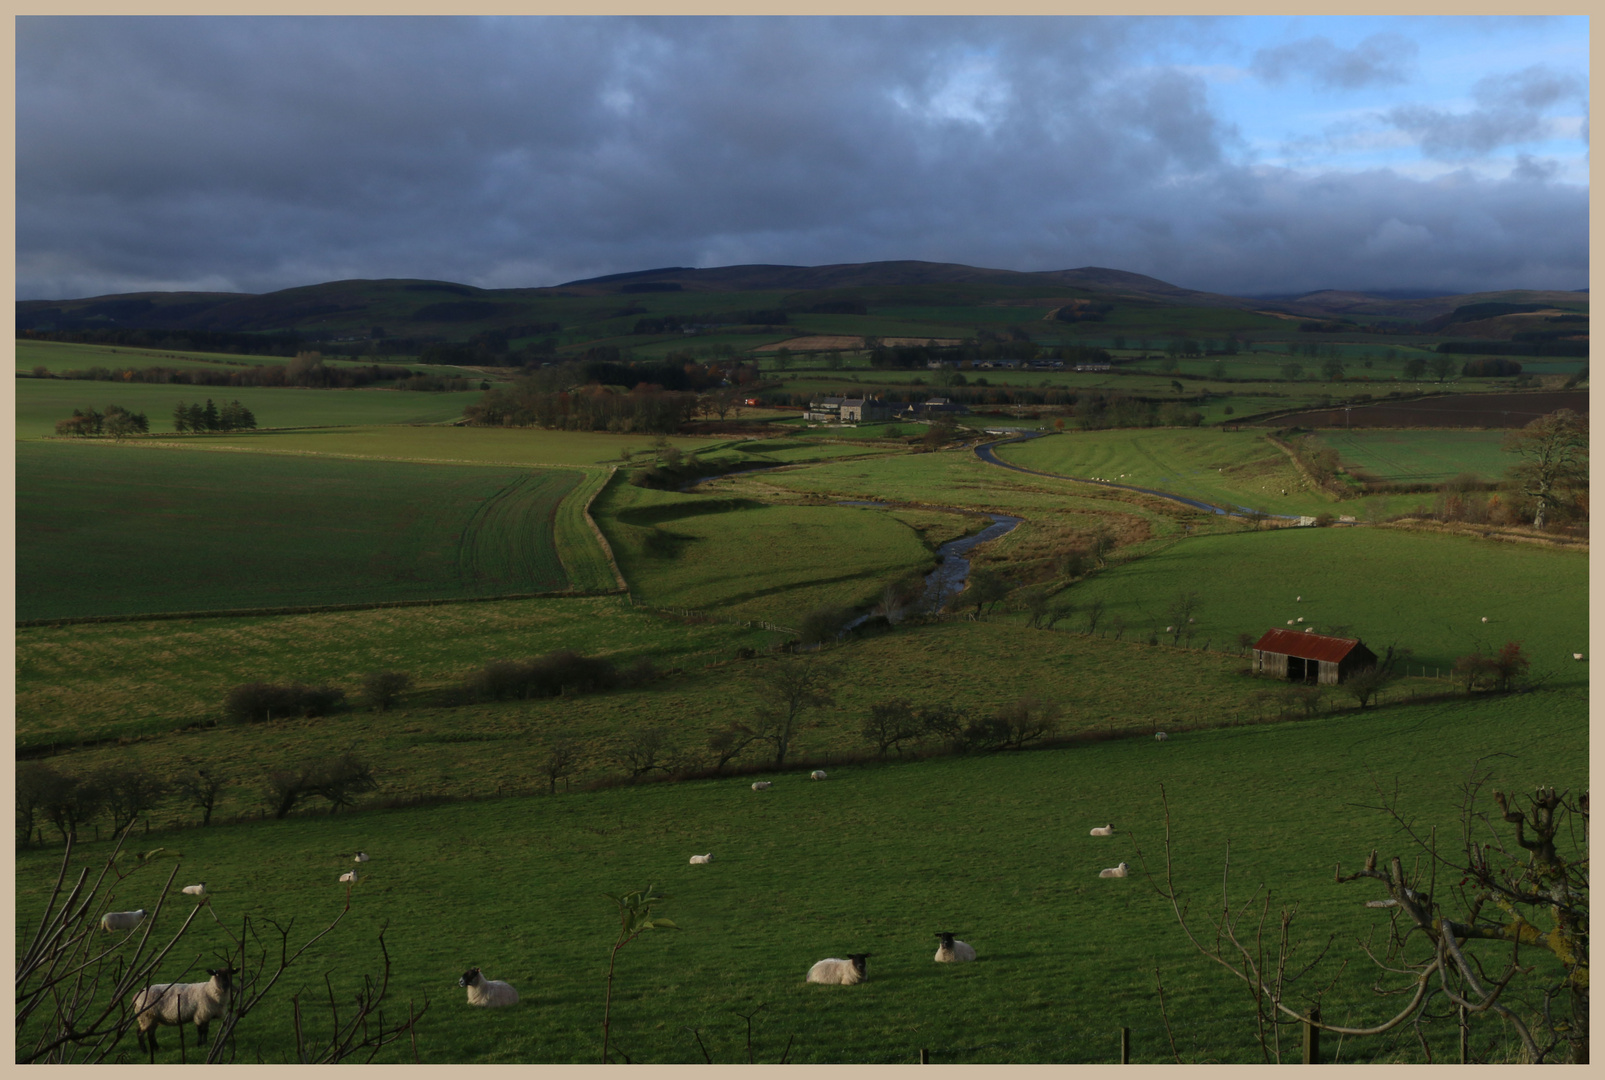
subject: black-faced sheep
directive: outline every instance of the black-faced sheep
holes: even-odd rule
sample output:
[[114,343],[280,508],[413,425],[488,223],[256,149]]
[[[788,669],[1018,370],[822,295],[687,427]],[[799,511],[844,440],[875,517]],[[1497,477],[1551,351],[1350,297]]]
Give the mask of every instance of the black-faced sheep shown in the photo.
[[184,894],[200,897],[204,897],[206,892],[205,883],[203,882],[196,884],[183,887],[181,891]]
[[499,1007],[515,1005],[519,999],[516,989],[506,982],[486,979],[477,966],[467,970],[459,979],[459,986],[467,988],[467,1003],[472,1006],[489,1007]]
[[766,781],[760,781],[752,783],[751,788],[754,791],[760,791],[767,790],[772,787],[772,782]]
[[827,779],[827,773],[823,770],[814,770],[810,775],[811,780],[821,781]]
[[1117,867],[1105,869],[1100,872],[1100,878],[1124,878],[1128,876],[1129,868],[1128,863],[1122,862]]
[[207,982],[153,984],[137,992],[131,1000],[137,1022],[137,1040],[142,1049],[147,1048],[152,1064],[158,1048],[156,1030],[158,1025],[176,1026],[192,1022],[196,1025],[198,1046],[204,1045],[210,1021],[225,1015],[232,993],[232,979],[235,969],[229,967],[217,970],[207,969],[209,978]]
[[1114,831],[1112,823],[1101,827],[1095,827],[1090,830],[1090,836],[1113,836]]
[[809,970],[805,981],[812,983],[835,985],[855,985],[867,980],[867,968],[865,962],[869,954],[849,954],[847,958],[827,958],[817,962]]
[[713,859],[711,852],[703,855],[694,855],[689,858],[689,865],[703,865],[711,863]]
[[950,932],[938,932],[937,935],[941,940],[934,957],[935,962],[961,962],[972,961],[977,957],[974,948],[965,942],[955,940],[954,934]]

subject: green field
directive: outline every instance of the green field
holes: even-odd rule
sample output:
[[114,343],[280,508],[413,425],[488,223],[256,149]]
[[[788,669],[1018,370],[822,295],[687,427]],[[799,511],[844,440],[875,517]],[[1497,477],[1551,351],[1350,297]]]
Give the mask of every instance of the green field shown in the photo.
[[[1370,991],[1374,971],[1353,942],[1388,919],[1361,906],[1376,886],[1332,883],[1334,861],[1356,868],[1374,846],[1410,861],[1416,852],[1372,806],[1400,780],[1400,812],[1452,831],[1465,772],[1485,753],[1503,789],[1586,785],[1583,699],[1548,693],[1519,699],[1409,707],[1305,722],[1011,755],[832,768],[825,784],[789,771],[763,794],[734,779],[232,825],[140,836],[140,847],[182,852],[181,881],[205,880],[213,909],[230,925],[245,913],[294,919],[297,943],[340,911],[345,890],[335,882],[358,848],[371,853],[347,920],[301,962],[237,1034],[240,1060],[284,1061],[291,1031],[290,995],[321,1002],[326,971],[340,1001],[380,968],[375,936],[382,925],[394,964],[391,1012],[430,1000],[416,1040],[419,1060],[432,1063],[586,1062],[599,1056],[602,988],[617,917],[602,893],[658,885],[670,898],[657,910],[681,929],[651,932],[619,954],[612,1015],[615,1043],[636,1062],[701,1063],[693,1026],[718,1063],[745,1059],[745,1024],[731,1012],[764,1006],[753,1027],[756,1060],[804,1062],[911,1063],[928,1047],[933,1063],[1113,1062],[1124,1025],[1137,1063],[1172,1060],[1154,991],[1157,967],[1177,1052],[1185,1063],[1258,1061],[1252,1004],[1233,980],[1191,949],[1145,880],[1100,881],[1098,870],[1121,861],[1162,868],[1160,783],[1170,795],[1178,885],[1200,923],[1219,900],[1222,860],[1229,842],[1234,898],[1268,887],[1274,906],[1298,905],[1292,933],[1308,958],[1334,934],[1333,956],[1289,995],[1301,1006],[1324,987],[1323,1014],[1344,1023],[1374,1022],[1392,1011]],[[31,927],[60,856],[30,849],[17,855],[17,934]],[[1345,1061],[1422,1061],[1414,1031],[1322,1045]],[[516,985],[523,1000],[510,1010],[468,1008],[455,979],[470,964]],[[807,986],[802,977],[815,959],[869,951],[869,982],[854,988]],[[933,965],[934,930],[955,930],[978,949],[976,964]],[[1472,1019],[1473,1052],[1507,1061],[1512,1051],[1498,1021]],[[118,907],[152,906],[162,863],[118,885]],[[218,925],[202,915],[181,958],[228,945]],[[1457,1031],[1451,1021],[1425,1029],[1437,1060],[1451,1059]],[[158,925],[173,926],[192,903],[178,896]],[[1120,832],[1110,840],[1089,838],[1087,828],[1112,820]],[[714,864],[688,868],[687,856],[711,850]],[[405,1040],[382,1060],[413,1060]],[[79,856],[94,860],[108,845],[87,843]],[[162,1060],[178,1060],[170,1031]],[[1553,965],[1536,949],[1524,962]]]
[[481,391],[423,392],[366,388],[349,390],[245,387],[206,387],[93,381],[16,379],[16,437],[31,438],[54,435],[56,422],[69,418],[74,408],[105,409],[109,403],[147,415],[152,433],[173,433],[173,410],[180,403],[241,401],[255,415],[259,428],[325,427],[335,425],[387,424],[391,425],[444,424],[461,417],[464,408],[481,400]]
[[562,590],[569,584],[555,545],[553,527],[558,505],[581,478],[573,471],[523,471],[252,455],[173,452],[150,446],[62,443],[17,445],[17,615],[21,619],[370,602]]
[[1506,433],[1499,431],[1442,429],[1426,430],[1325,431],[1318,436],[1321,443],[1338,451],[1344,469],[1357,474],[1392,483],[1441,483],[1464,473],[1485,481],[1498,481],[1516,460],[1500,448]]

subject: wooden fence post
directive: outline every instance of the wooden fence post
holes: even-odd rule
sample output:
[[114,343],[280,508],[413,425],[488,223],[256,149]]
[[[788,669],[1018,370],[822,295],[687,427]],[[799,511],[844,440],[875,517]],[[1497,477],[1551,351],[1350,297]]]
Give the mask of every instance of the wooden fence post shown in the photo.
[[919,1058],[920,1064],[924,1065],[929,1064],[928,1050],[925,1048],[921,1048],[919,1052]]
[[1469,1019],[1466,1006],[1462,1005],[1459,1009],[1459,1059],[1461,1064],[1471,1064],[1469,1029]]
[[1310,1011],[1310,1021],[1304,1025],[1303,1057],[1303,1064],[1312,1064],[1319,1063],[1320,1048],[1319,1043],[1320,1028],[1316,1026],[1320,1020],[1320,1009],[1316,1007]]
[[1129,1064],[1130,1058],[1130,1029],[1127,1027],[1120,1027],[1120,1064]]

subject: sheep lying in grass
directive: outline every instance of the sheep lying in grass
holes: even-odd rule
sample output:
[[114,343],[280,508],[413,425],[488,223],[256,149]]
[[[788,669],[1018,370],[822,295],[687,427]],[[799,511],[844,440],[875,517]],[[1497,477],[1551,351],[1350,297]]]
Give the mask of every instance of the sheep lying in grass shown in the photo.
[[1122,862],[1116,867],[1104,869],[1100,873],[1100,878],[1123,878],[1128,876],[1129,868],[1128,863]]
[[467,970],[459,979],[459,986],[467,988],[467,1003],[472,1006],[489,1007],[501,1007],[515,1005],[519,999],[516,989],[506,982],[485,979],[477,966]]
[[103,915],[101,922],[102,929],[108,931],[132,930],[142,922],[147,913],[144,908],[133,911],[119,912],[108,912]]
[[141,1049],[147,1049],[152,1064],[157,1048],[156,1026],[161,1025],[176,1026],[191,1022],[196,1025],[198,1046],[205,1043],[210,1022],[224,1015],[230,1002],[234,969],[230,967],[217,970],[208,969],[209,980],[205,982],[153,984],[136,993],[131,1001],[137,1020],[137,1040]]
[[751,788],[754,791],[760,791],[767,790],[772,787],[772,782],[766,781],[760,781],[752,783]]
[[938,932],[937,935],[941,940],[934,957],[935,962],[963,962],[972,961],[977,957],[974,948],[965,942],[955,940],[955,935],[950,932]]
[[358,871],[354,869],[344,873],[338,879],[342,883],[355,884],[359,879]]
[[711,852],[703,855],[694,855],[689,858],[689,865],[703,865],[711,863],[712,857]]
[[359,863],[365,863],[371,860],[369,856],[365,851],[359,851],[353,856],[353,861]]
[[835,985],[855,985],[867,980],[867,970],[865,962],[869,954],[849,954],[847,958],[826,958],[814,964],[807,973],[806,982],[813,983]]
[[814,770],[810,775],[810,779],[821,781],[827,779],[827,773],[823,770]]
[[1160,731],[1155,734],[1156,741],[1167,741],[1168,737],[1167,733],[1163,731]]
[[204,897],[206,891],[204,881],[197,884],[183,887],[181,891],[183,894]]
[[1095,836],[1112,836],[1114,832],[1112,824],[1101,827],[1095,827],[1090,830],[1090,835]]

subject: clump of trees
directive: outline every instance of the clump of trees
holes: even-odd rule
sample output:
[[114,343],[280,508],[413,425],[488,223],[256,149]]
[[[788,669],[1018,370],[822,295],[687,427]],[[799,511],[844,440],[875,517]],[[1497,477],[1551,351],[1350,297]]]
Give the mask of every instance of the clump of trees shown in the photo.
[[149,422],[145,413],[133,412],[117,405],[109,405],[103,413],[92,408],[74,409],[70,417],[55,423],[56,435],[87,436],[106,434],[116,437],[149,432]]
[[1516,688],[1525,674],[1529,671],[1531,664],[1520,643],[1509,642],[1491,654],[1486,655],[1479,649],[1457,658],[1453,670],[1457,681],[1461,683],[1468,694],[1475,690],[1491,692],[1507,692]]
[[493,661],[468,676],[465,686],[467,693],[476,702],[509,699],[528,699],[600,692],[618,688],[644,685],[658,678],[656,669],[650,658],[641,658],[622,672],[611,660],[584,656],[571,650],[560,650],[549,654],[520,661]]
[[358,796],[377,790],[379,784],[371,764],[349,751],[328,758],[310,759],[290,768],[271,769],[265,778],[264,796],[276,819],[284,819],[300,802],[313,797],[320,797],[328,801],[330,814],[354,804]]
[[230,690],[225,701],[225,713],[229,719],[238,722],[264,722],[276,716],[282,719],[292,717],[311,718],[325,715],[340,706],[346,698],[344,689],[328,684],[310,685],[300,683],[278,684],[252,682],[238,685]]
[[1063,712],[1059,705],[1028,695],[1011,704],[976,717],[948,703],[916,704],[906,699],[889,699],[872,704],[859,733],[881,758],[919,745],[940,746],[958,753],[1021,749],[1055,735]]
[[178,402],[173,415],[174,429],[178,432],[196,432],[253,430],[258,426],[254,414],[237,400],[231,401],[219,408],[209,397],[204,404]]

